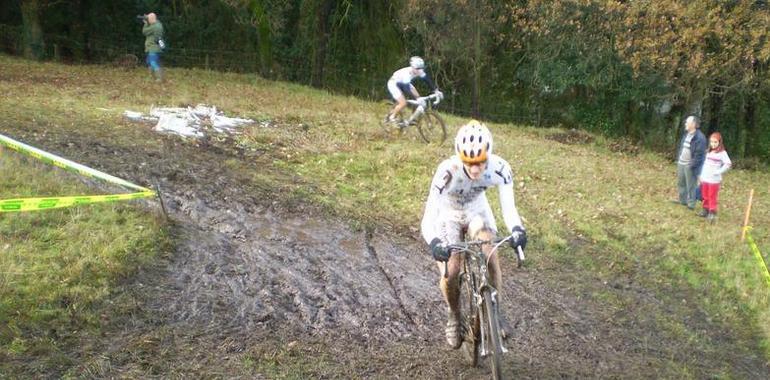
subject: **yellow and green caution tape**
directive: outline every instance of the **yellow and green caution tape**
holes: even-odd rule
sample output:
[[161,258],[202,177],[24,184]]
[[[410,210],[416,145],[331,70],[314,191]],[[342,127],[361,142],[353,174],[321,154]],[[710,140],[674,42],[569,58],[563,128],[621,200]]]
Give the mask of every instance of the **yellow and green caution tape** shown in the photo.
[[762,269],[763,275],[769,287],[770,285],[770,272],[764,259],[759,249],[753,239],[750,233],[751,225],[746,227],[746,236],[748,244],[756,259],[759,265]]
[[134,190],[136,192],[126,194],[94,195],[50,197],[40,197],[9,199],[0,200],[0,213],[7,212],[17,212],[41,210],[74,206],[78,205],[155,197],[156,193],[149,189],[74,162],[25,144],[0,134],[0,145],[4,145],[10,149],[26,154],[42,161],[89,178],[95,178]]

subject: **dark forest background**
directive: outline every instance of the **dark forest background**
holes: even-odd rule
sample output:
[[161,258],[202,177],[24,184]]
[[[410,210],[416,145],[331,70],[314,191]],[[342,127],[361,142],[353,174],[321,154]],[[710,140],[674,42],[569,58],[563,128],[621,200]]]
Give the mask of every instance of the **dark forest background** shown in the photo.
[[702,117],[704,132],[721,131],[730,155],[743,168],[770,161],[770,81],[768,77],[770,10],[766,1],[721,1],[521,0],[515,1],[365,0],[130,0],[120,1],[74,0],[7,0],[0,2],[0,51],[33,59],[74,63],[114,63],[131,53],[143,61],[143,37],[137,15],[155,11],[165,28],[168,47],[162,61],[168,66],[254,73],[266,78],[303,83],[334,92],[375,99],[386,98],[385,83],[392,71],[406,65],[409,55],[423,55],[434,78],[448,99],[441,106],[448,112],[504,122],[583,129],[671,153],[675,149],[685,116],[695,114]]

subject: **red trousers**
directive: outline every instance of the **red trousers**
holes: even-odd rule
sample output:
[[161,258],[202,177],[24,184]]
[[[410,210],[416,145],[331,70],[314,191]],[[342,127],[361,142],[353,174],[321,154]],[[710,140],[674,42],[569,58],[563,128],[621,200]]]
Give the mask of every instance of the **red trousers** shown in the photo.
[[703,201],[703,208],[709,211],[716,211],[717,207],[719,190],[720,190],[720,183],[711,183],[701,182],[701,190]]

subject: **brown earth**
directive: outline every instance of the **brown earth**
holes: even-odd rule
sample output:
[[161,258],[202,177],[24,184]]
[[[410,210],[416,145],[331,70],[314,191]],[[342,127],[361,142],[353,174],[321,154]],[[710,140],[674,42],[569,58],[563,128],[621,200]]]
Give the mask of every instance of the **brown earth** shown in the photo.
[[[246,153],[227,142],[192,143],[173,136],[160,136],[144,127],[123,128],[131,144],[89,135],[37,130],[10,131],[14,138],[148,187],[159,183],[175,242],[175,252],[121,285],[115,304],[105,315],[105,334],[100,340],[86,339],[70,353],[81,364],[67,373],[86,377],[111,378],[489,378],[487,367],[468,368],[459,351],[450,350],[442,340],[446,311],[437,286],[438,275],[423,242],[413,233],[403,233],[384,226],[361,228],[300,201],[286,203],[274,191],[253,181],[252,172],[272,169],[259,152]],[[505,279],[503,311],[512,327],[504,363],[507,378],[661,378],[702,377],[770,378],[769,363],[751,353],[702,350],[657,328],[657,315],[681,315],[687,325],[716,347],[733,339],[728,328],[708,319],[703,313],[664,299],[626,278],[610,284],[590,277],[574,268],[540,268],[529,265],[519,270],[504,256]],[[609,289],[629,301],[623,309],[606,306],[590,296],[592,289]],[[683,290],[671,290],[673,300],[688,298]],[[575,250],[590,249],[590,244],[576,240]],[[224,160],[237,160],[239,166],[223,165]],[[158,210],[157,203],[145,204],[149,210]]]

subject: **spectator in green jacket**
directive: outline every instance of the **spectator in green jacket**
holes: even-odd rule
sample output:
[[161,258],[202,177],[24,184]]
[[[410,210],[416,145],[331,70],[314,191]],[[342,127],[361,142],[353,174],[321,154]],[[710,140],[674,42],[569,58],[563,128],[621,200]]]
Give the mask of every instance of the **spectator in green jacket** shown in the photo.
[[160,64],[160,55],[163,47],[163,32],[164,32],[162,24],[157,18],[156,13],[150,13],[145,16],[142,32],[145,37],[145,52],[147,53],[146,62],[153,76],[155,77],[156,81],[163,81],[163,73]]

